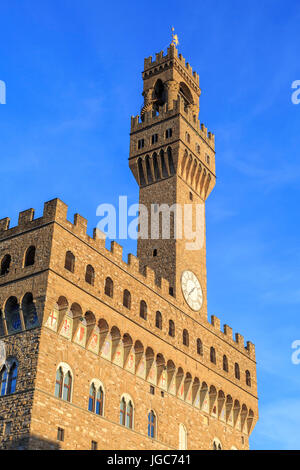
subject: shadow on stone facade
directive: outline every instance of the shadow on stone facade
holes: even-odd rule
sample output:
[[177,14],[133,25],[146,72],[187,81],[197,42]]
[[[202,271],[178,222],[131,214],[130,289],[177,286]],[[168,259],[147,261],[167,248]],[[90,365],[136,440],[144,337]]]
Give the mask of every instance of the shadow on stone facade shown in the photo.
[[2,442],[1,448],[4,450],[60,450],[61,448],[59,442],[46,439],[33,435],[21,438],[15,438],[5,441],[7,442]]

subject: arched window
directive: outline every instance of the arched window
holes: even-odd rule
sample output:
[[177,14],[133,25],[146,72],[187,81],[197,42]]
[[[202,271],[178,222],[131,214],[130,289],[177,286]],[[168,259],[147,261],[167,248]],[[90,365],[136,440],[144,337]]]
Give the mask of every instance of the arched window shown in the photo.
[[7,301],[5,307],[5,316],[7,324],[8,334],[13,334],[22,330],[22,326],[20,314],[20,308],[16,297],[10,297]]
[[90,387],[89,398],[89,403],[88,407],[89,411],[90,411],[98,415],[103,416],[104,404],[104,393],[102,384],[97,380],[95,379],[92,383]]
[[11,262],[11,256],[8,254],[4,256],[1,263],[1,268],[0,275],[3,276],[9,273],[10,266]]
[[55,396],[64,400],[65,401],[71,402],[72,392],[72,374],[70,368],[67,364],[63,363],[58,367],[56,374],[55,391]]
[[120,424],[127,427],[128,428],[132,429],[133,427],[134,409],[133,404],[131,399],[128,395],[124,394],[126,395],[122,397],[120,404]]
[[165,103],[166,97],[164,85],[161,79],[158,79],[155,84],[154,89],[154,110],[155,112],[159,112],[159,107],[163,105]]
[[3,367],[0,374],[0,392],[1,396],[4,396],[6,393],[7,383],[8,375],[6,366],[3,366]]
[[180,423],[179,426],[179,450],[187,450],[187,433],[186,429],[184,425]]
[[138,171],[139,175],[140,185],[143,186],[146,184],[146,180],[145,179],[143,167],[142,160],[140,157],[138,160]]
[[92,412],[95,412],[95,408],[96,394],[96,389],[93,383],[92,384],[90,388],[89,397],[89,401],[88,410]]
[[120,424],[125,426],[125,422],[126,406],[126,402],[124,397],[123,397],[120,404]]
[[147,155],[145,159],[146,166],[146,170],[148,183],[152,183],[153,182],[152,173],[150,165],[149,156]]
[[191,104],[193,104],[193,98],[190,90],[186,84],[182,82],[180,83],[179,94],[181,98],[182,98],[184,102],[184,107],[186,112],[188,106]]
[[226,355],[223,355],[223,370],[226,372],[228,372],[228,360]]
[[186,131],[185,138],[188,143],[190,143],[190,134],[187,132]]
[[145,320],[147,320],[147,305],[145,301],[143,299],[140,303],[140,317],[144,319]]
[[71,400],[71,395],[72,377],[69,370],[64,378],[63,397],[64,400],[70,402]]
[[18,372],[18,366],[17,362],[13,362],[12,366],[10,368],[8,376],[7,392],[5,393],[10,394],[15,393],[17,380]]
[[87,265],[86,269],[85,280],[85,281],[91,285],[94,285],[95,273],[94,269],[91,265]]
[[113,282],[111,278],[109,277],[107,277],[105,283],[105,294],[110,297],[113,297]]
[[58,398],[62,398],[63,377],[63,373],[61,368],[60,367],[57,371],[56,375],[55,392],[55,396]]
[[100,386],[97,392],[96,399],[96,414],[103,416],[104,402],[104,392],[102,386]]
[[175,325],[173,321],[174,320],[169,320],[169,336],[174,337],[175,337]]
[[189,334],[187,330],[185,328],[183,331],[183,345],[188,346],[189,346]]
[[66,269],[71,272],[74,273],[75,267],[75,257],[71,251],[67,251],[65,259],[65,269]]
[[249,370],[246,370],[245,374],[246,380],[246,385],[250,387],[251,387],[251,375]]
[[35,327],[39,325],[38,317],[35,305],[33,298],[32,293],[27,293],[24,297],[22,301],[22,307],[23,315],[25,326],[26,329],[30,329]]
[[157,155],[155,152],[153,155],[153,161],[154,173],[155,179],[156,181],[160,179],[160,172],[157,160]]
[[222,446],[220,441],[219,441],[216,437],[213,442],[213,450],[222,450]]
[[153,439],[154,438],[156,437],[156,416],[153,410],[151,410],[148,414],[148,436]]
[[165,133],[166,140],[167,139],[172,137],[172,128],[168,128]]
[[128,309],[132,308],[131,307],[131,295],[129,291],[125,289],[123,295],[123,306],[127,308]]
[[30,246],[27,250],[25,256],[24,267],[26,267],[34,265],[35,261],[35,258],[36,250],[35,246]]
[[167,149],[168,161],[169,169],[170,171],[170,175],[173,175],[175,173],[175,169],[172,155],[172,152],[171,148],[169,148]]
[[214,364],[216,364],[216,352],[214,347],[211,347],[210,350],[210,361]]
[[162,149],[160,152],[160,156],[162,172],[163,177],[167,177],[169,176],[168,173],[165,161],[164,152]]
[[162,316],[161,312],[157,311],[156,314],[155,324],[156,328],[160,329],[161,331],[162,329]]
[[201,339],[198,338],[197,341],[197,354],[202,356],[203,354],[203,347]]
[[13,358],[9,358],[6,365],[4,365],[1,371],[0,376],[0,395],[2,396],[14,393],[16,390],[17,379],[18,373],[18,364],[17,360]]
[[235,363],[235,378],[238,380],[240,380],[240,371],[239,364],[237,363]]
[[133,425],[133,406],[131,401],[127,404],[126,421],[126,427],[132,429]]

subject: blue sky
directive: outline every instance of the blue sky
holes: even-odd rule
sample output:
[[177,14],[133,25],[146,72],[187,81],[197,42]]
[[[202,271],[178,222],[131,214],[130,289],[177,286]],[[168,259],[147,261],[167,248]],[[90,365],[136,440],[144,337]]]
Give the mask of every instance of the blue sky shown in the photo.
[[[174,25],[180,41],[179,50],[199,74],[201,88],[200,119],[216,136],[217,184],[207,203],[208,313],[216,315],[257,345],[260,420],[251,438],[252,449],[300,449],[300,367],[291,363],[291,343],[299,337],[300,284],[299,208],[300,192],[300,106],[291,103],[291,82],[300,79],[300,3],[293,0],[195,1],[110,2],[66,0],[17,0],[1,2],[0,27],[1,60],[0,77],[7,84],[7,105],[0,105],[0,156],[1,162],[0,217],[10,216],[14,226],[19,211],[34,206],[37,217],[42,213],[43,202],[58,196],[69,205],[70,218],[77,211],[88,219],[90,232],[97,223],[96,208],[102,202],[116,203],[119,195],[128,195],[129,203],[138,202],[138,188],[128,168],[130,116],[139,112],[141,105],[143,59],[165,47],[170,40],[170,26]],[[122,242],[127,251],[135,252],[135,242]]]

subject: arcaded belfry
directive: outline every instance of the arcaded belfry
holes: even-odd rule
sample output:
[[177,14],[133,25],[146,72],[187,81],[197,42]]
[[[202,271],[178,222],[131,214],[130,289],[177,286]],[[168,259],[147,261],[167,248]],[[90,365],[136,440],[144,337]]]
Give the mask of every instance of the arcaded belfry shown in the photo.
[[[87,233],[87,220],[75,213],[73,223],[67,220],[67,207],[59,198],[45,203],[43,217],[34,218],[34,209],[20,212],[18,226],[10,228],[8,218],[0,220],[0,434],[1,449],[148,449],[164,450],[187,449],[248,449],[250,435],[258,418],[255,350],[253,344],[237,333],[233,339],[232,328],[225,324],[221,331],[219,318],[212,316],[208,322],[206,276],[205,202],[215,184],[215,152],[214,137],[199,121],[199,77],[179,53],[173,40],[165,55],[161,52],[145,60],[143,76],[144,88],[144,103],[139,116],[131,119],[130,153],[129,164],[140,189],[140,201],[150,213],[158,214],[158,236],[138,239],[138,257],[129,254],[127,262],[123,261],[121,246],[112,241],[110,250],[105,249],[105,240],[97,229],[91,238]],[[203,217],[201,244],[197,249],[191,249],[187,239],[174,237],[174,214],[171,210],[171,236],[162,237],[162,205],[179,206],[191,205],[194,217],[200,206]],[[142,211],[140,227],[148,223],[147,231],[151,236],[151,225]]]

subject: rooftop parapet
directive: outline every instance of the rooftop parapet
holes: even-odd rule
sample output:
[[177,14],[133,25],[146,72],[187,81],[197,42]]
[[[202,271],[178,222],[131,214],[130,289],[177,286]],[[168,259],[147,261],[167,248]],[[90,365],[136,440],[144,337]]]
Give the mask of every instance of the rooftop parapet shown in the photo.
[[5,218],[0,221],[0,241],[18,235],[46,226],[50,223],[55,222],[62,226],[109,259],[120,266],[130,274],[139,279],[144,284],[153,289],[159,290],[159,293],[165,297],[169,296],[169,282],[157,276],[155,272],[150,267],[142,265],[139,259],[132,254],[129,254],[127,262],[123,261],[123,247],[115,241],[111,242],[110,250],[106,248],[106,235],[97,228],[94,228],[92,238],[87,233],[87,229],[88,221],[79,214],[75,213],[73,223],[67,219],[68,206],[59,199],[54,199],[44,204],[43,216],[35,219],[34,216],[34,209],[30,209],[20,212],[17,226],[9,228],[10,218]]
[[[170,285],[168,280],[158,277],[156,273],[148,266],[144,266],[136,256],[129,254],[127,262],[123,260],[123,247],[115,241],[111,242],[110,251],[105,247],[106,235],[97,228],[93,229],[93,235],[91,238],[87,233],[87,220],[79,214],[75,214],[73,223],[67,220],[67,216],[68,206],[59,199],[54,199],[45,203],[42,217],[34,219],[34,209],[30,209],[20,212],[17,226],[9,228],[9,218],[0,219],[0,241],[45,226],[50,223],[56,222],[60,225],[96,250],[104,256],[109,259],[145,285],[172,302],[176,303],[176,299],[170,295]],[[219,336],[253,360],[255,360],[255,349],[254,344],[248,341],[246,347],[244,343],[244,337],[237,332],[234,341],[233,337],[232,328],[225,324],[222,332],[220,319],[215,316],[211,316],[211,325],[213,330]]]
[[255,361],[255,348],[254,344],[249,341],[247,343],[245,347],[244,335],[243,337],[240,333],[235,333],[235,341],[233,338],[233,329],[229,326],[224,323],[223,332],[221,328],[221,323],[220,319],[213,315],[212,314],[210,323],[219,335],[228,342],[245,354],[247,354],[251,359]]
[[178,51],[174,44],[172,44],[168,47],[166,55],[163,51],[156,53],[155,59],[153,62],[152,56],[144,59],[144,73],[151,69],[160,66],[169,60],[175,59],[181,66],[185,68],[186,72],[191,76],[199,87],[199,76],[196,72],[192,70],[192,68],[188,62],[186,63],[184,59],[180,53],[178,56]]
[[215,147],[215,135],[208,130],[203,123],[200,123],[199,119],[195,117],[191,109],[185,108],[184,103],[181,97],[178,97],[178,99],[173,101],[173,107],[169,109],[168,108],[167,104],[165,104],[160,108],[160,112],[154,116],[151,110],[144,113],[144,118],[142,122],[139,115],[133,116],[131,118],[131,133],[141,131],[147,127],[151,124],[158,123],[162,120],[174,116],[179,113],[184,117],[208,144],[214,151]]

